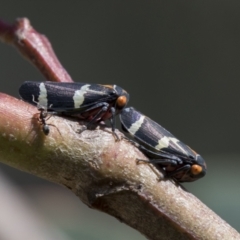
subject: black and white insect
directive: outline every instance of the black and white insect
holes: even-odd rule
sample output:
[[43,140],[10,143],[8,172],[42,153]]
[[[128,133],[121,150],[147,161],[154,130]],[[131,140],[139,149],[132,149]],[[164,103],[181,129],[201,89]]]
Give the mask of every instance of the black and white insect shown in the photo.
[[171,177],[179,182],[189,182],[194,181],[202,177],[206,174],[206,164],[203,158],[189,147],[180,141],[176,138],[169,132],[161,126],[152,120],[141,113],[137,111],[132,107],[126,108],[120,113],[120,119],[122,126],[123,130],[131,135],[136,141],[139,148],[144,154],[150,158],[149,160],[137,160],[140,161],[145,161],[154,165],[161,168],[164,172],[166,177]]
[[91,84],[75,82],[71,83],[61,82],[62,83],[54,82],[38,82],[26,81],[20,86],[19,93],[23,100],[34,105],[41,106],[49,113],[53,112],[62,115],[73,116],[83,120],[88,121],[88,124],[92,123],[96,123],[110,119],[113,133],[115,133],[115,116],[120,113],[127,103],[129,99],[129,94],[122,88],[116,85],[109,85]]

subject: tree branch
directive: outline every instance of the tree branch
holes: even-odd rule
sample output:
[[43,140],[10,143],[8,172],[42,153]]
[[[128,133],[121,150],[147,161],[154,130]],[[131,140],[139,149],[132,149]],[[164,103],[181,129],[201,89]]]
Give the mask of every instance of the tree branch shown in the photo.
[[128,142],[124,140],[117,142],[109,129],[87,130],[80,134],[76,132],[82,127],[78,122],[59,117],[52,117],[47,121],[50,126],[50,134],[45,136],[39,123],[37,109],[21,101],[1,93],[0,98],[0,141],[1,145],[0,158],[3,163],[65,186],[70,189],[88,206],[110,214],[127,224],[138,230],[151,239],[240,239],[239,234],[195,197],[170,180],[163,180],[161,174],[157,174],[148,164],[136,164],[136,158],[145,158],[143,154]]
[[[170,180],[163,179],[161,173],[148,164],[136,164],[136,158],[144,159],[146,157],[126,140],[116,141],[109,128],[83,131],[80,135],[77,130],[83,126],[75,120],[52,116],[47,122],[50,126],[50,134],[46,137],[42,131],[42,127],[38,119],[39,113],[36,108],[5,94],[0,94],[0,161],[8,165],[65,186],[75,193],[82,201],[90,207],[107,213],[141,232],[150,239],[206,239],[210,240],[221,239],[240,239],[240,235],[224,221],[191,194],[187,192],[179,185]],[[41,57],[42,52],[35,49],[29,59],[38,59],[40,63],[35,65],[47,76],[53,76],[52,81],[68,81],[64,78],[59,78],[48,68],[41,67],[44,58]],[[5,29],[0,22],[0,35],[4,41],[10,41],[13,35],[10,30],[11,26]],[[31,47],[26,45],[21,52],[25,55]],[[51,55],[49,61],[46,57],[46,65],[52,66]],[[57,73],[62,73],[62,65],[60,69],[56,69]],[[45,41],[39,49],[45,48]],[[117,132],[120,137],[122,133]]]

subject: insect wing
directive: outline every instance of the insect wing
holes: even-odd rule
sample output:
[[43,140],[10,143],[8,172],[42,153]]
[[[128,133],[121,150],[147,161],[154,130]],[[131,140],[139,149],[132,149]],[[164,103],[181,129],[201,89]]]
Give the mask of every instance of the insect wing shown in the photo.
[[124,130],[131,134],[135,139],[147,148],[153,151],[157,152],[161,151],[167,153],[182,156],[186,155],[188,151],[188,147],[177,139],[169,132],[164,128],[152,120],[141,113],[135,110],[135,109],[131,107],[123,110],[120,115],[120,119],[123,126]]
[[28,81],[23,83],[20,88],[19,91],[21,97],[24,100],[35,105],[39,104],[49,110],[60,112],[76,111],[82,109],[83,111],[88,108],[100,102],[110,102],[115,100],[117,96],[115,91],[111,88],[96,84],[76,83],[66,83],[44,82],[32,82]]

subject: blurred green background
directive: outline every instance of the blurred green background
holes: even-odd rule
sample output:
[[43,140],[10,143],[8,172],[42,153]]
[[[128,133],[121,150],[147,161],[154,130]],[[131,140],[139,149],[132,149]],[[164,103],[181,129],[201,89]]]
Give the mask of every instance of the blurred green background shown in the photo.
[[[239,145],[240,101],[240,1],[226,1],[216,0],[200,1],[180,0],[158,1],[103,1],[25,1],[2,0],[0,6],[0,18],[12,22],[19,17],[28,17],[35,29],[44,34],[49,38],[58,57],[75,81],[108,84],[118,84],[131,94],[129,106],[133,106],[166,128],[177,137],[201,154],[207,162],[208,170],[206,177],[198,181],[183,185],[236,229],[240,231],[240,149]],[[5,166],[1,165],[1,171],[24,198],[29,208],[46,223],[62,232],[69,240],[82,239],[90,240],[101,239],[145,239],[143,236],[116,220],[104,214],[87,208],[69,191],[61,187]],[[15,49],[0,43],[0,88],[2,92],[18,97],[18,88],[23,81],[30,80],[40,81],[45,79],[40,73],[19,55]]]

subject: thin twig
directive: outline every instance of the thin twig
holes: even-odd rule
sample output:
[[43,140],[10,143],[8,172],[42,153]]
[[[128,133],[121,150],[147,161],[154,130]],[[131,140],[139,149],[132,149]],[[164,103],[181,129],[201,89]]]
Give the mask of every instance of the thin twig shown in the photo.
[[45,36],[37,32],[31,25],[29,20],[25,18],[15,20],[15,24],[11,25],[0,20],[0,40],[6,43],[11,44],[17,48],[23,56],[29,60],[33,64],[37,67],[47,80],[51,81],[62,82],[73,82],[70,76],[60,63],[53,50],[51,44]]

